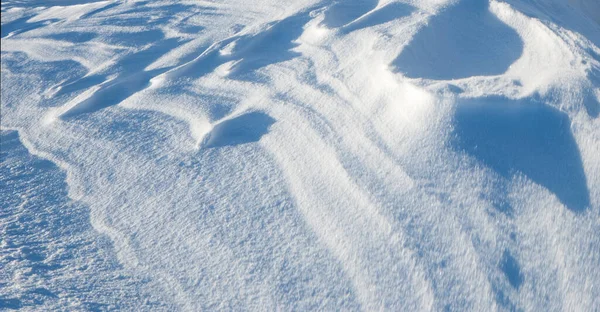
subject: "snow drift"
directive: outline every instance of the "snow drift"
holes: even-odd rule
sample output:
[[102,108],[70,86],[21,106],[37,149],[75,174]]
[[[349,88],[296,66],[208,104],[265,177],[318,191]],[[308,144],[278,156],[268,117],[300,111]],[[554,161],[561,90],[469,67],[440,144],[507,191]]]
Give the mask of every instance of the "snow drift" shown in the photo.
[[600,309],[600,47],[597,1],[485,0],[273,1],[87,1],[2,1],[0,224],[0,309],[240,310],[547,311],[563,310],[592,311]]

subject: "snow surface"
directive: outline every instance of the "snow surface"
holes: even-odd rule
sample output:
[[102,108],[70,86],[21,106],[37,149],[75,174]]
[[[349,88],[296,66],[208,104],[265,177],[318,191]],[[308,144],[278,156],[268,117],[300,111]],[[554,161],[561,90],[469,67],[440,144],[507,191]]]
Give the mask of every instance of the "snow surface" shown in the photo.
[[0,309],[67,310],[346,310],[447,311],[600,311],[600,6],[596,0],[351,0],[256,0],[182,1],[2,0],[1,26]]

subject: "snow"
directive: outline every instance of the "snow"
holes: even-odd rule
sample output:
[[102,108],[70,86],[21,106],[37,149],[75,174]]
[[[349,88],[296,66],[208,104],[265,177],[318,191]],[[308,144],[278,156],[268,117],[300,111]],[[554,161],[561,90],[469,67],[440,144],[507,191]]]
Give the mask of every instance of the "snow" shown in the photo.
[[600,25],[596,0],[412,0],[108,1],[2,1],[0,221],[0,309],[69,310],[233,310],[594,311],[600,309],[600,94]]

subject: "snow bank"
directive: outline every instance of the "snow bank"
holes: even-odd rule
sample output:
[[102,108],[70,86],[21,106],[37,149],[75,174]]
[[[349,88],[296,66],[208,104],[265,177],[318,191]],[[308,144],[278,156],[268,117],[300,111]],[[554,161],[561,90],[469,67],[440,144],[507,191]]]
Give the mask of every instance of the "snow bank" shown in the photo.
[[2,133],[0,243],[1,307],[42,309],[241,310],[567,310],[592,311],[600,307],[600,238],[600,60],[598,10],[595,1],[480,0],[376,1],[103,1],[38,1],[2,1],[2,130],[16,130],[29,155],[19,143],[15,132]]

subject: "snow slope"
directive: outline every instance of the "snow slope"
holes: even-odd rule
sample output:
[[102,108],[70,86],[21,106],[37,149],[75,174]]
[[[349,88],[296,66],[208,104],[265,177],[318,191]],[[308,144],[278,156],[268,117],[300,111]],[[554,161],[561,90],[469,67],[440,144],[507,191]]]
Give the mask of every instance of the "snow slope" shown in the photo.
[[0,308],[108,310],[219,310],[594,311],[600,309],[600,130],[600,29],[598,3],[593,0],[402,0],[118,1],[8,0],[2,2],[1,162],[0,175]]

